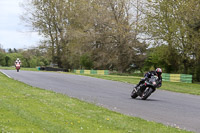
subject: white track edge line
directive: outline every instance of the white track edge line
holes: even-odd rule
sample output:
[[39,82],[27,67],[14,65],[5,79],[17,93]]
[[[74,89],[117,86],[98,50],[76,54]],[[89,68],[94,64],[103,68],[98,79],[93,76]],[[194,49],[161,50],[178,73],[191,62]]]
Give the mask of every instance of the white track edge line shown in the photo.
[[8,78],[12,78],[10,76],[5,73],[1,70],[0,71],[0,72],[7,76]]

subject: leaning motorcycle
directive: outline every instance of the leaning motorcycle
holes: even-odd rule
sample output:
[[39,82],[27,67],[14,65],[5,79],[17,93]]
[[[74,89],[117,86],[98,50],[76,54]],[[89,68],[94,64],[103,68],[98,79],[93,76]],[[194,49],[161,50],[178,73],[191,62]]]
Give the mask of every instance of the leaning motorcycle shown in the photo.
[[140,96],[142,100],[146,100],[156,89],[158,87],[159,81],[157,76],[151,76],[151,78],[147,79],[144,83],[140,85],[136,88],[134,88],[131,94],[131,97],[134,99],[138,97],[139,96]]
[[19,72],[20,66],[20,64],[16,64],[16,68],[17,72]]

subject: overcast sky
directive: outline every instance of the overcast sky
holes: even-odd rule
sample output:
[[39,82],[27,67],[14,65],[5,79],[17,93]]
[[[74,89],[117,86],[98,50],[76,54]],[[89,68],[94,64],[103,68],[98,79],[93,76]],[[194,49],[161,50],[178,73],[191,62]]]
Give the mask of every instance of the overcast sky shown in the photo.
[[39,40],[40,39],[41,39],[37,33],[31,32],[30,31],[27,27],[23,26],[26,24],[22,23],[22,22],[19,17],[22,15],[23,9],[19,5],[20,2],[23,2],[23,0],[0,0],[0,43],[3,47],[4,49],[13,48],[19,49],[20,48],[28,48],[34,46],[38,46]]

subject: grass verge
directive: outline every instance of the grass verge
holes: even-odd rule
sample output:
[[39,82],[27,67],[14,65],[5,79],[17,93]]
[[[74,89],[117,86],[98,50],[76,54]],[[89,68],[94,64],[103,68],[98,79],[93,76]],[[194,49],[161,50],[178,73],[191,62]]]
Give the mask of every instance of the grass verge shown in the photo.
[[23,132],[27,133],[32,132],[44,133],[42,132],[79,133],[132,133],[130,132],[138,133],[142,133],[146,132],[151,133],[185,133],[189,132],[180,129],[167,126],[158,123],[146,121],[142,119],[128,116],[108,110],[104,108],[75,99],[64,95],[41,89],[33,87],[6,77],[6,76],[0,73],[0,132]]
[[[20,70],[31,71],[38,71],[38,69],[36,68],[27,68],[21,67]],[[1,67],[0,65],[0,69],[11,70],[15,70],[17,69],[13,66],[9,67]]]

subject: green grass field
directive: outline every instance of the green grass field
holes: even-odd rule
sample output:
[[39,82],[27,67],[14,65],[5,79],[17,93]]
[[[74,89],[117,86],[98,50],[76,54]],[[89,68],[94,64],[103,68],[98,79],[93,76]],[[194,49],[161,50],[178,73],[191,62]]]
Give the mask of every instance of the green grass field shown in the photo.
[[8,132],[31,133],[46,133],[44,132],[53,133],[94,133],[186,133],[187,131],[180,130],[179,128],[174,128],[157,123],[151,122],[117,113],[95,105],[80,101],[80,100],[68,97],[68,96],[41,89],[33,87],[6,77],[6,76],[0,73],[0,132]]

